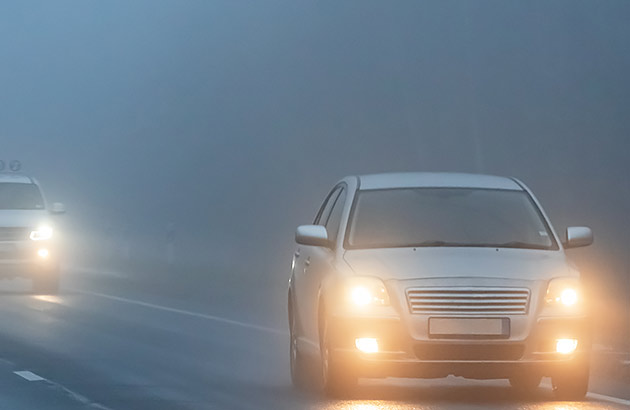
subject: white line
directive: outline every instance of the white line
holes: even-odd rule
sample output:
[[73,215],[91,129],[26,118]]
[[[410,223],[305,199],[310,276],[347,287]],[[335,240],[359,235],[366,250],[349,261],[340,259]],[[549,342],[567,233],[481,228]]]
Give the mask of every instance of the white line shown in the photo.
[[101,269],[85,267],[75,266],[69,266],[64,268],[64,271],[71,272],[77,274],[83,274],[101,276],[108,276],[112,277],[123,278],[128,277],[120,272],[109,270]]
[[627,400],[615,397],[589,392],[588,394],[587,392],[587,397],[598,400],[610,402],[627,406],[630,406],[630,400]]
[[95,402],[90,400],[84,396],[77,393],[61,385],[50,380],[44,378],[30,371],[14,371],[14,375],[15,374],[31,382],[36,381],[43,381],[47,383],[55,388],[64,392],[68,396],[72,399],[83,404],[96,409],[103,410],[112,410],[107,407]]
[[45,380],[45,379],[29,371],[14,371],[14,375],[15,374],[27,380],[28,381],[41,381]]
[[[595,400],[610,402],[627,406],[630,406],[630,400],[605,395],[591,392],[588,392],[585,396],[589,398]],[[552,389],[552,384],[546,381],[542,381],[541,385],[547,388]]]
[[238,321],[211,315],[164,306],[154,304],[101,293],[94,292],[76,289],[72,289],[72,291],[89,295],[96,296],[125,303],[132,304],[148,308],[195,317],[199,318],[246,328],[274,334],[287,335],[288,333],[282,330]]

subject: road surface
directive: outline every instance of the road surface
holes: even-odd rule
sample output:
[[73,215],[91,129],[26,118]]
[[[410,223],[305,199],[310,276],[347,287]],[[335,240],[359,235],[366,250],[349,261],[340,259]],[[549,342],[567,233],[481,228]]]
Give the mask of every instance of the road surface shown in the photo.
[[168,298],[154,293],[102,285],[74,272],[65,276],[63,292],[56,296],[32,295],[27,292],[27,284],[17,281],[0,283],[0,309],[2,316],[0,323],[0,410],[49,409],[175,410],[180,409],[310,409],[314,410],[441,409],[630,409],[628,384],[620,381],[593,380],[593,393],[583,402],[555,402],[548,385],[543,386],[533,397],[517,397],[505,381],[479,382],[454,378],[424,381],[405,380],[363,381],[353,399],[340,401],[324,399],[315,394],[299,393],[292,389],[288,375],[287,334],[281,326],[244,319],[238,310],[231,316],[202,301],[193,302],[184,298]]

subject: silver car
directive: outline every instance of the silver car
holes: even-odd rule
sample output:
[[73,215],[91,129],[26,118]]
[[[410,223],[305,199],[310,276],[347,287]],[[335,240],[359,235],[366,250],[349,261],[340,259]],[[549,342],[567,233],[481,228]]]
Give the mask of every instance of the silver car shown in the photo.
[[49,211],[46,202],[39,185],[35,179],[23,175],[0,172],[0,278],[8,278],[23,277],[32,280],[33,290],[37,293],[44,293],[48,294],[57,293],[59,286],[59,249],[55,231],[51,218],[51,214],[60,214],[66,211],[62,203],[57,203],[52,204]]
[[437,378],[453,375],[476,379],[508,379],[514,388],[524,392],[537,388],[543,376],[550,376],[558,399],[580,399],[587,393],[591,342],[590,323],[577,269],[567,260],[564,249],[589,245],[594,239],[589,227],[568,227],[564,241],[559,238],[534,195],[523,183],[515,179],[482,175],[442,173],[404,173],[346,177],[329,192],[311,225],[299,226],[296,233],[297,246],[292,264],[288,295],[291,377],[296,386],[312,385],[312,368],[325,392],[334,396],[348,393],[360,377],[392,377]]

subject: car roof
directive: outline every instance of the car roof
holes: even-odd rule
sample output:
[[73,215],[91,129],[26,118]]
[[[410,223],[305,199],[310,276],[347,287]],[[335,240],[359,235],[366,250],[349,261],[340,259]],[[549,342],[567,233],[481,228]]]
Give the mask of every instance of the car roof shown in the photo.
[[358,176],[361,190],[371,190],[397,188],[471,188],[488,189],[519,190],[525,189],[515,180],[510,178],[488,175],[463,173],[425,172],[419,172],[415,173],[387,173],[366,175]]
[[0,183],[14,183],[31,184],[35,182],[29,177],[21,174],[0,173]]

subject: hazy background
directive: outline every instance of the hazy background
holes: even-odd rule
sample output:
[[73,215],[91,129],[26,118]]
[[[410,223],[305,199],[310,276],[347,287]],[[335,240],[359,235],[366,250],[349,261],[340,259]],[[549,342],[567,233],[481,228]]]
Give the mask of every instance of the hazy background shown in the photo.
[[[335,1],[21,1],[0,3],[0,159],[21,159],[27,172],[39,178],[51,200],[62,200],[70,210],[64,221],[73,237],[90,238],[104,253],[163,263],[168,225],[174,226],[176,262],[205,267],[210,277],[220,270],[282,290],[287,279],[295,225],[310,222],[323,197],[335,181],[348,174],[394,171],[463,171],[515,176],[530,184],[560,231],[572,224],[590,225],[597,235],[594,247],[573,251],[600,299],[610,299],[608,317],[627,328],[619,313],[630,311],[630,216],[630,1],[437,1],[433,2]],[[75,243],[79,261],[86,250]]]

